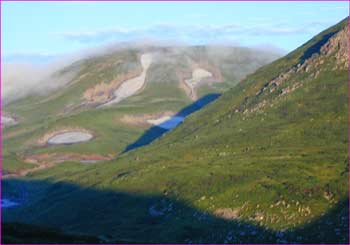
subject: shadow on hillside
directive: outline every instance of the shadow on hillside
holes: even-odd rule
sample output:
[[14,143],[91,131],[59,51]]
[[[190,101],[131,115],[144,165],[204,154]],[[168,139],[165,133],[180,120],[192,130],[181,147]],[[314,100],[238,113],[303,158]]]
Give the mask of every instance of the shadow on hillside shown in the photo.
[[306,50],[303,55],[300,59],[302,63],[307,59],[311,57],[314,54],[319,53],[321,48],[335,33],[336,32],[333,32],[326,34],[317,42]]
[[[348,200],[342,201],[326,214],[308,225],[297,229],[278,232],[266,229],[254,224],[242,221],[228,221],[198,210],[170,196],[158,195],[144,195],[140,193],[128,193],[80,187],[76,185],[61,182],[51,183],[47,181],[30,181],[9,179],[3,181],[3,198],[15,199],[24,192],[29,193],[19,206],[2,210],[3,229],[2,236],[3,242],[9,243],[37,243],[41,242],[50,243],[67,243],[67,239],[71,238],[71,242],[80,243],[97,240],[104,243],[236,243],[348,243],[349,238],[348,231]],[[23,232],[24,224],[37,225]],[[114,180],[117,181],[120,175],[116,175]],[[88,235],[85,240],[80,237]]]
[[[149,129],[139,138],[134,142],[126,147],[124,151],[125,152],[129,151],[134,149],[148,144],[158,138],[169,130],[159,126],[170,124],[172,124],[172,119],[171,119],[158,126],[154,126]],[[189,115],[201,109],[205,106],[217,99],[221,94],[216,93],[212,93],[202,97],[190,105],[186,107],[181,110],[175,115],[171,118],[181,118],[181,117],[185,118]]]

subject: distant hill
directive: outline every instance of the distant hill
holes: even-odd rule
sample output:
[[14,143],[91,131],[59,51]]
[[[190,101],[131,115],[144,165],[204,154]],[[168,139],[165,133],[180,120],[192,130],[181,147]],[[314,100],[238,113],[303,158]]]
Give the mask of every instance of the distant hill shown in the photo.
[[[140,117],[151,119],[164,115],[172,115],[204,96],[214,93],[221,93],[234,86],[241,78],[254,71],[259,67],[277,58],[278,55],[258,50],[244,48],[193,46],[195,47],[164,47],[118,48],[88,56],[50,75],[37,71],[30,72],[26,66],[28,78],[23,77],[23,87],[11,89],[12,101],[18,95],[18,99],[6,105],[3,109],[3,116],[2,121],[5,125],[3,136],[4,140],[3,155],[4,159],[3,168],[6,173],[12,173],[35,167],[30,160],[26,162],[25,158],[34,154],[55,154],[63,151],[75,155],[74,159],[82,159],[76,154],[96,154],[103,155],[104,159],[119,154],[145,132],[151,125],[144,120],[141,126],[123,119],[125,118]],[[38,143],[40,139],[53,132],[65,130],[71,128],[81,128],[94,133],[96,139],[83,145],[44,148]],[[141,58],[144,54],[148,54],[151,58],[146,70],[143,69]],[[40,73],[37,78],[45,80],[34,81],[36,72]],[[60,155],[58,158],[67,160],[67,157]],[[31,88],[28,79],[36,86]],[[197,79],[191,79],[194,73]],[[14,74],[15,78],[22,74]],[[119,103],[112,103],[115,99]],[[134,87],[138,80],[139,85]]]

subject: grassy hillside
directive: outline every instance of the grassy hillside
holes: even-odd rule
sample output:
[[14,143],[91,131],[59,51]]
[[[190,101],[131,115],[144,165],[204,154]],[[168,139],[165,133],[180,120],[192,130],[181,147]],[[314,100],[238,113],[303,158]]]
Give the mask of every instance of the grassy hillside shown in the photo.
[[67,162],[20,179],[10,179],[3,182],[4,197],[16,198],[19,191],[30,193],[21,206],[7,210],[3,214],[5,222],[14,221],[60,228],[67,232],[83,233],[95,236],[108,236],[111,242],[121,240],[137,243],[143,242],[182,243],[349,243],[348,209],[347,116],[347,71],[348,65],[347,48],[349,44],[347,19],[323,32],[287,56],[259,69],[204,109],[189,116],[184,123],[147,146],[130,151],[109,162],[87,165]]
[[[59,77],[70,73],[75,74],[70,82],[64,87],[47,95],[37,96],[30,96],[5,106],[4,111],[15,116],[19,123],[14,126],[3,129],[3,168],[6,173],[11,173],[34,167],[34,165],[23,160],[27,155],[57,153],[96,154],[105,155],[109,154],[118,155],[130,144],[134,143],[151,125],[136,126],[124,123],[120,120],[125,116],[141,116],[170,111],[176,113],[193,102],[180,87],[180,82],[177,74],[179,70],[191,71],[191,64],[198,62],[209,62],[215,66],[225,65],[230,66],[230,62],[240,63],[238,57],[233,57],[229,60],[225,55],[225,60],[216,54],[211,61],[205,46],[201,48],[193,47],[178,50],[174,48],[162,48],[155,47],[142,49],[122,49],[80,60],[53,75]],[[145,86],[140,92],[109,108],[97,109],[98,104],[86,103],[84,95],[86,91],[100,84],[108,84],[118,80],[122,80],[129,76],[134,76],[140,72],[140,54],[146,52],[152,52],[156,54],[155,60],[147,74]],[[277,56],[273,54],[265,54],[260,58],[260,51],[247,50],[239,57],[245,57],[254,64],[241,63],[241,67],[246,68],[243,73],[237,69],[224,73],[232,75],[225,77],[226,81],[214,86],[208,85],[200,89],[199,93],[200,97],[215,92],[222,92],[228,88],[232,82],[238,82],[230,79],[237,73],[237,77],[248,74]],[[94,134],[95,140],[83,144],[66,146],[53,146],[49,147],[38,144],[38,140],[47,134],[56,130],[62,130],[68,128],[82,128],[88,130]],[[227,48],[237,51],[241,48]],[[202,51],[194,53],[197,48]]]

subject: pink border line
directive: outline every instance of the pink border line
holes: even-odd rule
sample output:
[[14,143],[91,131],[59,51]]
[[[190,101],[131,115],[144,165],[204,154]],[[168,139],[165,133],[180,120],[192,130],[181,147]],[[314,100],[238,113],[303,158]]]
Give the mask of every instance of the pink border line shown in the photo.
[[[0,1],[0,239],[2,239],[2,206],[1,202],[2,198],[2,156],[3,158],[2,149],[2,30],[1,32],[2,24],[2,4],[1,0]],[[0,240],[0,245],[2,242],[2,240]]]
[[349,0],[0,0],[0,2],[331,2],[349,2]]
[[[242,1],[236,0],[190,0],[192,1],[184,0],[123,0],[125,1],[117,0],[73,0],[75,1],[67,0],[0,0],[0,59],[1,57],[0,64],[0,116],[2,116],[2,40],[1,36],[2,34],[1,30],[2,24],[2,2],[349,2],[349,0],[246,0]],[[348,140],[348,145],[347,149],[348,151],[347,164],[350,164],[350,110],[349,112],[350,106],[350,28],[349,29],[348,38],[349,40],[347,49],[348,55],[348,79],[347,83],[348,101],[348,130],[347,134]],[[2,200],[2,148],[2,120],[0,120],[0,200]],[[2,232],[2,214],[1,201],[0,204],[0,239],[2,238],[1,234]],[[350,167],[349,169],[348,181],[348,185],[349,197],[350,195]],[[350,26],[350,18],[348,18],[348,22],[349,28]],[[350,3],[349,6],[349,13],[348,17],[350,16]],[[61,244],[64,245],[76,245],[74,244]],[[271,245],[269,244],[265,244],[261,243],[261,245]],[[180,245],[178,244],[168,244],[171,245]],[[45,245],[53,245],[51,244],[42,244]],[[350,201],[349,203],[349,211],[350,209]],[[350,226],[350,218],[349,220],[349,228]],[[138,245],[145,245],[143,244],[135,244]],[[350,236],[350,229],[349,231],[349,238]],[[3,242],[0,240],[0,244]],[[100,243],[95,245],[101,245]]]
[[[348,198],[350,197],[350,166],[349,168],[350,162],[350,111],[349,113],[350,105],[350,16],[350,5],[349,3],[349,7],[348,24],[349,27],[348,32],[348,45],[347,49],[348,57],[348,79],[347,83],[348,93],[348,124],[347,126],[348,130],[348,134],[347,136],[348,140],[347,145],[348,143],[348,151],[347,164],[349,173],[348,176],[348,189],[349,193]],[[348,210],[350,210],[350,201],[348,200],[349,205]],[[348,232],[348,236],[350,237],[350,228]],[[348,215],[349,221],[349,228],[350,226],[350,219]]]

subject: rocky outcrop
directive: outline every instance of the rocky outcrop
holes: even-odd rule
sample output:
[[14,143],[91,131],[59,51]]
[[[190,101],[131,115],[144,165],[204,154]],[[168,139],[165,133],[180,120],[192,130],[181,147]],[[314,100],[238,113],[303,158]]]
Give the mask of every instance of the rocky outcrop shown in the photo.
[[225,208],[220,208],[216,210],[215,209],[214,215],[221,218],[228,220],[233,220],[238,219],[240,214],[240,210],[239,209]]
[[[346,25],[345,28],[340,31],[333,36],[326,44],[321,47],[320,54],[325,56],[329,56],[334,54],[336,63],[336,65],[334,69],[348,69],[349,61],[350,42],[349,39],[350,35],[349,30],[349,25]],[[318,61],[320,62],[320,58]]]
[[[254,106],[246,109],[242,112],[245,114],[253,113],[262,111],[263,108],[267,106],[273,106],[276,100],[291,93],[304,85],[302,84],[308,79],[316,79],[322,70],[327,69],[324,62],[334,62],[332,70],[347,70],[349,65],[349,52],[350,48],[349,35],[349,27],[347,24],[346,27],[331,36],[320,48],[318,52],[314,52],[311,56],[290,69],[286,73],[281,74],[272,80],[264,84],[262,88],[256,92],[255,96],[258,97],[266,93],[271,93],[279,90],[278,96],[271,101],[263,100]],[[301,80],[291,80],[296,74],[302,74],[305,78]],[[282,87],[287,81],[291,81],[292,84]],[[236,111],[240,111],[237,108]]]

